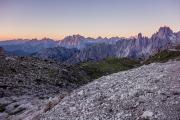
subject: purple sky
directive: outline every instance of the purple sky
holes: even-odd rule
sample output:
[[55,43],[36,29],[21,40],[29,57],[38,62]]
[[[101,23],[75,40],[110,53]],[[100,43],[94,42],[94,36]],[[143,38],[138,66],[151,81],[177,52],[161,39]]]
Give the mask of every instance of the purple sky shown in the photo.
[[18,38],[37,38],[48,37],[56,39],[60,39],[67,35],[78,34],[91,37],[96,37],[100,36],[105,37],[110,37],[115,36],[126,37],[135,35],[140,32],[147,36],[148,36],[157,31],[160,26],[166,25],[170,27],[175,31],[180,31],[180,0],[0,0],[0,40]]

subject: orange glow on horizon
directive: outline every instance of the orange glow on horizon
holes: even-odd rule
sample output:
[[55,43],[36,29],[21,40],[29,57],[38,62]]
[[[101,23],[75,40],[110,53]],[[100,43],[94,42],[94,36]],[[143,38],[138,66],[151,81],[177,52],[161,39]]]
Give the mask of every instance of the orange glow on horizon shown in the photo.
[[[127,38],[138,35],[138,33],[142,33],[143,36],[150,37],[155,33],[157,32],[160,27],[164,27],[164,25],[158,26],[160,25],[157,25],[150,29],[150,28],[145,29],[141,31],[139,30],[140,31],[135,30],[130,32],[125,32],[121,34],[120,30],[119,32],[112,32],[102,31],[100,32],[104,32],[99,34],[97,33],[99,32],[95,33],[87,32],[77,33],[73,33],[73,31],[66,33],[68,32],[64,32],[61,34],[56,33],[52,34],[48,33],[43,33],[37,34],[39,33],[34,33],[28,34],[24,32],[19,32],[11,34],[6,31],[7,33],[4,32],[3,35],[0,31],[0,41],[6,40],[21,39],[32,39],[37,38],[35,39],[40,39],[45,38],[43,37],[50,38],[56,40],[62,40],[64,37],[78,34],[83,36],[86,37],[96,38],[100,36],[104,38],[107,37],[107,38],[116,37],[125,37]],[[180,28],[179,30],[178,26],[172,25],[168,27],[170,27],[174,32],[176,32],[180,31]]]
[[[54,40],[61,40],[67,36],[76,35],[77,33],[74,34],[68,34],[59,36],[57,35],[58,36],[48,35],[43,35],[45,36],[39,35],[0,35],[0,40],[3,41],[1,40],[6,40],[21,39],[36,39],[34,38],[39,39],[45,38],[44,37],[53,39]],[[125,37],[127,38],[133,36],[135,36],[139,33],[130,33],[122,35],[120,34],[114,34],[108,33],[110,34],[106,33],[108,34],[93,35],[95,34],[79,34],[85,37],[89,37],[94,38],[101,37],[105,38],[105,37],[109,38],[114,37]],[[149,37],[153,34],[148,34],[149,33],[145,34],[142,35]]]

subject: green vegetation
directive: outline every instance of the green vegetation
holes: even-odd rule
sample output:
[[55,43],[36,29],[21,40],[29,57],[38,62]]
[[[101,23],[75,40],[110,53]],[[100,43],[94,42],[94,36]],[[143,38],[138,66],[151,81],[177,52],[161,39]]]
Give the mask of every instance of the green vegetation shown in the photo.
[[135,67],[140,66],[140,62],[138,61],[133,60],[126,58],[108,58],[101,61],[95,62],[88,62],[80,64],[80,66],[87,74],[91,79],[95,79],[101,77],[101,76],[110,74],[120,71],[131,69]]
[[144,62],[144,64],[149,64],[155,62],[166,62],[171,59],[177,59],[177,61],[180,57],[180,51],[170,51],[166,50],[161,52],[157,54],[155,54],[155,55],[150,57],[147,61]]
[[155,62],[167,62],[168,60],[175,59],[180,60],[180,51],[170,51],[167,50],[163,51],[150,57],[149,59],[141,63],[140,62],[140,61],[130,59],[126,58],[109,58],[96,62],[88,62],[82,63],[80,64],[80,68],[85,71],[88,76],[89,76],[91,80],[96,79],[102,76],[126,70],[141,66],[141,65],[148,64]]

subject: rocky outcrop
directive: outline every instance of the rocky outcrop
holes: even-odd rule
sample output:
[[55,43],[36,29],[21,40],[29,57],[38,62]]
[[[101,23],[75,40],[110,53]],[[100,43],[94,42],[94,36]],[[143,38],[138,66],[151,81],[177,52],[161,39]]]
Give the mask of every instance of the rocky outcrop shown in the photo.
[[172,61],[165,63],[154,63],[147,65],[134,69],[123,72],[116,73],[111,75],[102,77],[89,84],[84,86],[77,90],[76,90],[70,95],[62,99],[54,108],[47,112],[38,119],[45,120],[74,120],[78,119],[87,120],[92,120],[96,119],[101,120],[146,120],[144,119],[153,120],[179,120],[180,118],[180,73],[180,61]]

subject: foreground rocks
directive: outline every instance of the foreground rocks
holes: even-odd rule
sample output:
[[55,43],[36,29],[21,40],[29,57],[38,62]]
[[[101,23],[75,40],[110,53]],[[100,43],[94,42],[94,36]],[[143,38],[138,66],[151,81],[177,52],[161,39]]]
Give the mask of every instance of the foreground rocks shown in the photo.
[[102,77],[89,84],[84,86],[77,90],[76,90],[70,95],[64,98],[52,109],[39,117],[34,119],[49,120],[179,120],[180,118],[180,61],[172,61],[165,63],[155,63],[147,65],[134,69],[123,72],[116,73],[111,75]]
[[24,120],[25,118],[28,120],[44,112],[49,110],[59,102],[62,98],[68,94],[73,90],[86,83],[90,80],[89,79],[84,71],[80,70],[78,67],[74,67],[69,65],[64,65],[50,61],[41,60],[33,58],[27,57],[10,57],[2,56],[0,59],[0,120],[7,120],[5,119],[14,120]]
[[35,119],[46,112],[50,110],[56,105],[59,103],[62,98],[59,94],[58,97],[51,98],[51,97],[48,99],[41,99],[37,97],[27,96],[21,96],[17,97],[15,96],[0,98],[0,120],[30,120]]
[[27,95],[31,95],[39,97],[45,97],[53,95],[55,95],[58,93],[62,93],[62,94],[72,90],[85,83],[89,80],[85,72],[81,70],[77,67],[75,67],[68,65],[59,64],[55,62],[50,61],[46,61],[28,57],[5,57],[0,59],[0,97],[18,96]]

